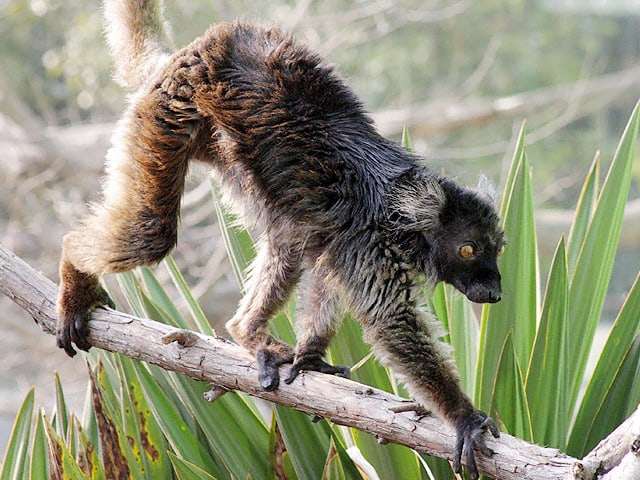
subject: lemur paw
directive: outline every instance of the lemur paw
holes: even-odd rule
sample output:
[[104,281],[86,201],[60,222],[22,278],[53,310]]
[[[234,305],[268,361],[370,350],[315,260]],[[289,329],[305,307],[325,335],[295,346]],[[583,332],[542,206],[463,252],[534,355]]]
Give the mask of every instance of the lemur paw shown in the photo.
[[56,342],[58,347],[64,349],[67,354],[71,357],[75,356],[77,352],[73,347],[71,343],[75,343],[76,347],[87,352],[91,346],[86,339],[88,333],[87,328],[87,323],[91,316],[91,312],[85,311],[73,315],[70,320],[62,321],[57,330],[57,335]]
[[475,458],[474,449],[479,451],[486,456],[490,456],[494,453],[485,443],[484,432],[489,431],[496,439],[501,434],[495,422],[483,412],[475,409],[461,421],[456,428],[457,435],[457,439],[453,457],[453,468],[455,473],[460,474],[462,471],[462,459],[464,456],[464,462],[467,468],[469,478],[472,480],[477,480],[479,476]]
[[285,380],[285,384],[291,384],[302,371],[316,371],[328,374],[336,374],[341,377],[346,378],[350,378],[350,368],[346,366],[334,366],[327,363],[317,356],[308,356],[297,359],[296,360],[290,370],[288,376]]
[[257,351],[256,357],[258,362],[259,374],[259,382],[262,388],[266,391],[274,391],[279,385],[280,380],[279,371],[279,367],[286,363],[291,363],[293,360],[293,355],[292,351],[288,353],[286,352],[280,352],[267,348],[263,348]]
[[[73,293],[66,295],[62,295],[59,301],[59,316],[56,335],[56,342],[58,347],[64,349],[67,354],[71,357],[75,356],[77,352],[73,347],[72,342],[79,350],[88,351],[92,345],[87,341],[88,331],[88,322],[94,309],[98,307],[105,306],[115,309],[115,304],[103,288],[99,287],[91,292],[85,292],[75,295]],[[72,298],[67,298],[70,294]]]

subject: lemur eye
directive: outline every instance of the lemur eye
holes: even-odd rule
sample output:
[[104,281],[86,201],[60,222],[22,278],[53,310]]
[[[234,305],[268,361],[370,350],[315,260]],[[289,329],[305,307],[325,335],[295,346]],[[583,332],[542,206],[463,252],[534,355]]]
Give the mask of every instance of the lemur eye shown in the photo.
[[469,243],[462,245],[459,249],[459,254],[461,257],[466,259],[472,257],[476,252],[474,245],[473,245]]
[[497,253],[497,257],[501,257],[504,252],[505,247],[503,244],[498,251]]

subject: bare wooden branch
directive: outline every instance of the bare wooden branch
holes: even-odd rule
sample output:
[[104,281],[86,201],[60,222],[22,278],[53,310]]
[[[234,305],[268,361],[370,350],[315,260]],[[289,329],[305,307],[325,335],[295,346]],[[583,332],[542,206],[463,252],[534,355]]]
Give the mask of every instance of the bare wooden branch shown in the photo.
[[602,480],[617,480],[636,479],[640,478],[640,406],[634,413],[606,438],[599,443],[583,460],[583,464],[596,473],[605,474]]
[[[346,379],[312,372],[304,373],[291,385],[282,384],[275,392],[266,392],[260,386],[254,359],[242,348],[222,339],[184,331],[151,320],[138,318],[111,310],[97,309],[90,324],[89,340],[95,347],[123,354],[213,384],[213,398],[228,390],[240,390],[252,395],[328,419],[337,424],[353,427],[382,439],[407,446],[425,454],[438,456],[450,460],[455,441],[455,433],[437,418],[419,415],[407,408],[408,400]],[[555,449],[538,446],[503,433],[499,439],[487,438],[487,444],[496,452],[489,458],[479,455],[477,460],[480,472],[500,480],[541,480],[573,478],[593,478],[589,476],[574,476],[573,471],[593,471],[593,462],[588,469],[581,462]],[[56,321],[55,302],[58,287],[0,245],[0,292],[6,295],[31,314],[46,333],[54,334]],[[597,458],[598,466],[607,459]]]

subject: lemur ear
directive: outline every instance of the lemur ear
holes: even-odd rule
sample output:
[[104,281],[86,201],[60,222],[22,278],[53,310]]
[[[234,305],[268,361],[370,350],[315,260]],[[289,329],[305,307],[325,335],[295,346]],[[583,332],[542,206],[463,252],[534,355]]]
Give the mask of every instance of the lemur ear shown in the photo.
[[389,194],[390,209],[397,217],[397,227],[404,230],[423,231],[431,231],[440,224],[440,215],[446,199],[444,190],[438,181],[438,178],[425,172],[415,171],[410,171],[395,179]]

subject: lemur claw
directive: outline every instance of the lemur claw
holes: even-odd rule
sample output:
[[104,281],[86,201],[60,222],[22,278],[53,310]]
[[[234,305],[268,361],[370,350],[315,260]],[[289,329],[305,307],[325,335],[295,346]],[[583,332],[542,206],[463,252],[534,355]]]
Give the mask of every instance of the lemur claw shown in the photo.
[[334,366],[327,363],[317,356],[311,357],[304,357],[295,361],[289,372],[288,376],[285,380],[285,384],[291,384],[302,371],[316,371],[328,374],[336,374],[341,377],[346,378],[350,378],[350,368],[346,366]]
[[72,343],[70,338],[70,334],[67,332],[62,332],[58,331],[57,336],[56,343],[58,347],[64,349],[65,353],[70,357],[74,357],[77,353],[75,349],[72,347]]
[[62,326],[58,329],[56,342],[58,347],[63,348],[69,357],[74,357],[77,352],[72,345],[73,342],[78,349],[88,351],[91,346],[86,339],[87,333],[87,323],[91,315],[89,311],[75,313],[69,321],[62,322]]
[[115,309],[115,303],[102,287],[98,287],[93,296],[93,306],[90,302],[89,307],[83,310],[73,311],[65,311],[63,308],[60,314],[60,319],[56,336],[56,343],[58,347],[63,349],[70,357],[74,357],[78,353],[71,344],[74,344],[79,350],[87,351],[91,348],[91,344],[87,341],[88,331],[88,323],[95,308],[108,307]]
[[74,321],[71,323],[70,334],[71,339],[80,350],[87,351],[90,349],[91,345],[87,340],[88,330],[88,322],[91,316],[91,312],[82,312],[74,317]]
[[479,451],[486,456],[490,456],[494,453],[485,443],[484,432],[489,431],[495,439],[500,436],[500,432],[496,424],[492,419],[479,410],[475,410],[462,422],[456,427],[457,435],[457,439],[453,457],[453,471],[459,475],[462,471],[462,458],[463,456],[470,480],[478,480],[479,474],[475,458],[474,449]]
[[262,388],[266,391],[273,391],[279,386],[279,371],[278,369],[279,365],[271,354],[267,350],[262,350],[257,353],[257,359],[259,367],[259,382]]

